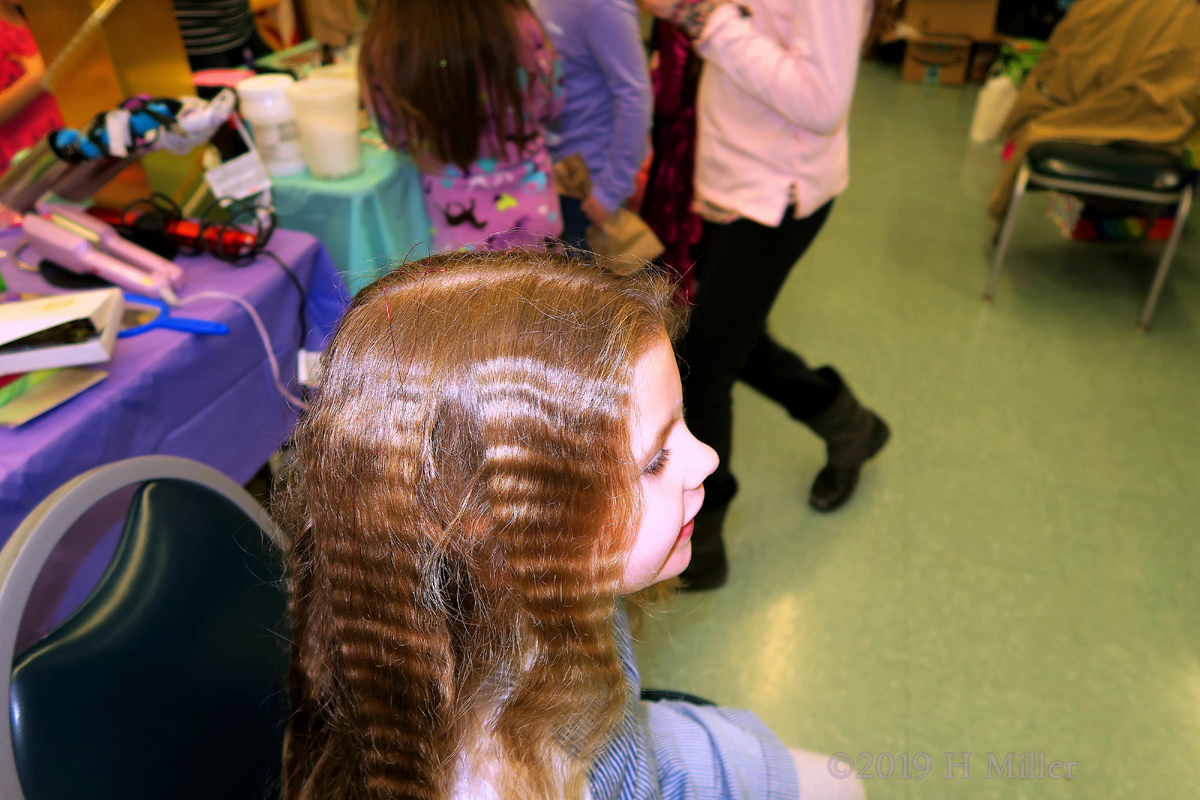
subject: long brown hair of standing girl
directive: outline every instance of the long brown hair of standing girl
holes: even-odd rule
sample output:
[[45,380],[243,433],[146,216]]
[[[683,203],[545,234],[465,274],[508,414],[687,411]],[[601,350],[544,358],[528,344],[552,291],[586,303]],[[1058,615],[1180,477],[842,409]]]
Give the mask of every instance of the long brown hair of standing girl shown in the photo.
[[561,66],[527,0],[379,0],[364,32],[360,66],[365,93],[387,140],[395,149],[407,151],[421,172],[425,207],[430,221],[430,244],[433,252],[544,246],[560,235],[562,224],[545,137],[546,128],[560,115],[564,101]]
[[590,763],[621,716],[627,689],[613,639],[614,600],[640,512],[639,469],[630,449],[631,383],[635,362],[681,323],[667,282],[655,276],[622,277],[551,254],[515,252],[435,257],[389,274],[358,294],[328,348],[321,388],[295,434],[297,458],[282,509],[294,539],[290,562],[293,597],[292,717],[285,748],[284,799],[446,798],[462,785],[464,770],[485,769],[501,798],[582,797]]
[[478,156],[480,143],[488,128],[492,110],[510,112],[495,114],[496,134],[500,143],[512,138],[523,151],[530,137],[523,119],[523,90],[519,78],[522,66],[519,34],[514,21],[516,12],[531,10],[526,0],[379,0],[363,36],[361,66],[363,83],[400,116],[411,150],[426,150],[439,161],[466,169]]

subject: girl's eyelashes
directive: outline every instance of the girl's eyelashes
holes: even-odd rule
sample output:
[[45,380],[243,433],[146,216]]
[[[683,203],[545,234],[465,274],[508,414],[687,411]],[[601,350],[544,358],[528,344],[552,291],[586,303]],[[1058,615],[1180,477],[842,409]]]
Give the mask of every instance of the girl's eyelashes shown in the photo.
[[644,475],[656,476],[662,473],[669,461],[671,451],[664,448],[658,452],[652,461],[648,464],[644,470]]

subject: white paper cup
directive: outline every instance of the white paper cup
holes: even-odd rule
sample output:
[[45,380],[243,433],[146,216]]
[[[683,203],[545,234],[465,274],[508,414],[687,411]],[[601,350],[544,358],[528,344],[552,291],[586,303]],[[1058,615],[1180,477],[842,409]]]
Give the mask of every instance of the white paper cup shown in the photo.
[[284,177],[302,172],[305,166],[295,112],[287,94],[288,87],[295,83],[290,75],[260,75],[240,81],[236,86],[241,113],[250,125],[259,153],[270,174],[275,177]]
[[299,129],[301,150],[313,176],[319,179],[344,178],[358,173],[362,170],[358,106],[359,101],[358,82],[350,79],[317,77],[287,86],[287,95],[294,109]]

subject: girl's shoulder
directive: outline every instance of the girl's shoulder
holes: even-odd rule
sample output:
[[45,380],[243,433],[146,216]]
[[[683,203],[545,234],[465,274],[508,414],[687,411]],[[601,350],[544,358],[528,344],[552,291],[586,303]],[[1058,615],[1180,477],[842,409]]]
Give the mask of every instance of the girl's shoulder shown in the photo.
[[549,47],[548,40],[540,22],[531,10],[527,8],[521,8],[513,11],[513,19],[520,43],[526,50],[541,50]]

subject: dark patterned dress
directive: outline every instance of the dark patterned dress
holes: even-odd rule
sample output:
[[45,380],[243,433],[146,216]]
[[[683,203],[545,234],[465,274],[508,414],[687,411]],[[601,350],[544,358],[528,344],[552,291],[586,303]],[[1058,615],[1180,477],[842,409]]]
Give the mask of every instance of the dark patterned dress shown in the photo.
[[[494,122],[485,131],[477,160],[465,171],[455,165],[436,165],[428,154],[411,153],[421,170],[426,209],[431,223],[430,235],[433,252],[507,249],[518,246],[541,247],[562,234],[561,213],[544,133],[547,125],[561,114],[565,100],[561,65],[536,18],[530,12],[520,12],[516,20],[523,51],[519,84],[524,92],[524,128],[536,133],[521,153],[511,140],[497,147]],[[392,124],[384,107],[376,109],[387,139],[398,147],[405,147],[403,125]]]

